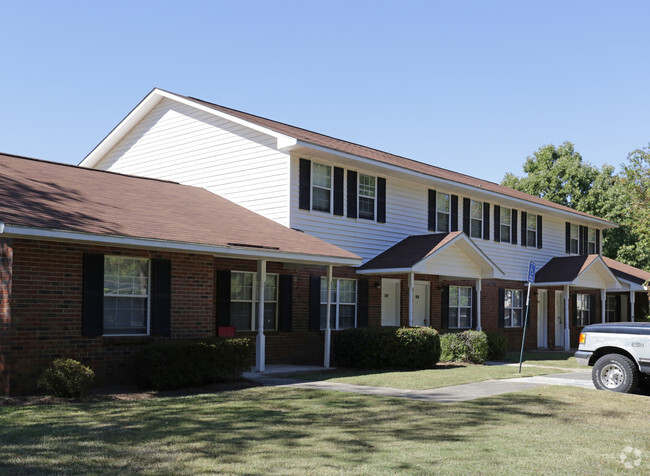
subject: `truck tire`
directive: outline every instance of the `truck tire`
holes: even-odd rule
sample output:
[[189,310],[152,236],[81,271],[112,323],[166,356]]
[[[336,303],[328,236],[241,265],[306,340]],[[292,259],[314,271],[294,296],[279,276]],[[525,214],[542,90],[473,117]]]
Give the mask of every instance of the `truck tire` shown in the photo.
[[612,353],[614,354],[607,354],[599,358],[592,369],[592,379],[594,384],[597,389],[606,390],[623,393],[631,393],[637,386],[639,378],[639,373],[635,363],[624,355]]

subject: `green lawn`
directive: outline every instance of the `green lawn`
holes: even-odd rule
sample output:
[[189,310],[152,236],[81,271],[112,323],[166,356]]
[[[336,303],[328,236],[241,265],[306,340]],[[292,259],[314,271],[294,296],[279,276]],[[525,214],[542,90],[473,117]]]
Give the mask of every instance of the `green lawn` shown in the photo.
[[[566,368],[579,368],[586,369],[589,367],[582,366],[577,363],[573,352],[524,352],[524,364]],[[506,357],[506,361],[514,363],[519,363],[520,353],[508,353]]]
[[457,364],[444,366],[440,365],[433,369],[414,371],[381,372],[369,370],[356,370],[338,369],[329,371],[313,372],[297,374],[292,377],[303,380],[312,380],[336,382],[351,384],[420,390],[438,388],[476,382],[485,380],[524,377],[539,375],[544,375],[561,372],[561,370],[538,368],[524,367],[521,374],[518,373],[518,368],[510,366],[490,366],[466,364]]
[[439,404],[402,399],[297,389],[261,387],[223,393],[108,403],[0,407],[0,474],[254,474],[497,474],[626,474],[618,456],[626,446],[642,450],[642,464],[629,474],[647,474],[650,469],[650,432],[647,397],[564,387],[548,387],[456,404]]

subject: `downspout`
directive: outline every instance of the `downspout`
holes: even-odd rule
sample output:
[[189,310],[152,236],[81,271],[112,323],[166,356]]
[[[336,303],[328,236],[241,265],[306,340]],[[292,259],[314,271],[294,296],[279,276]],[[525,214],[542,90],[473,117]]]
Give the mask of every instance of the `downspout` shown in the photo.
[[259,295],[257,313],[258,325],[258,332],[256,342],[256,363],[258,372],[265,372],[265,346],[264,323],[264,299],[265,301],[264,291],[266,276],[266,260],[257,261],[258,297]]
[[564,350],[569,352],[570,348],[570,338],[569,319],[570,321],[569,312],[569,285],[564,285],[564,310],[565,322],[564,345]]
[[328,268],[327,281],[327,298],[326,321],[325,335],[324,354],[324,368],[330,368],[330,360],[331,338],[331,300],[332,278],[332,274],[333,266],[329,264]]

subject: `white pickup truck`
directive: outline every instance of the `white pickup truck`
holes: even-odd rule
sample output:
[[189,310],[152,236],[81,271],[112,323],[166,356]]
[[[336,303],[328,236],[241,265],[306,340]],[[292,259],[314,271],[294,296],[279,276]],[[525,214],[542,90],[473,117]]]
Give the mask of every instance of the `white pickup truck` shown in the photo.
[[578,364],[593,366],[592,379],[596,388],[626,393],[634,391],[638,384],[641,377],[647,377],[650,372],[650,323],[619,322],[589,325],[583,328],[579,338],[579,348],[575,355]]

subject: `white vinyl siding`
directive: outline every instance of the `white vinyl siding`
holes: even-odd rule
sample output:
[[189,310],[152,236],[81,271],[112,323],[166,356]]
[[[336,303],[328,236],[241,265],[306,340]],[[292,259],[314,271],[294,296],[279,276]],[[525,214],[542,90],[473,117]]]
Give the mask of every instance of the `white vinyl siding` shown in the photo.
[[277,141],[273,137],[189,106],[168,99],[164,99],[137,124],[100,162],[96,168],[127,174],[170,180],[207,189],[251,210],[289,227],[289,202],[290,172],[289,155],[276,149]]

